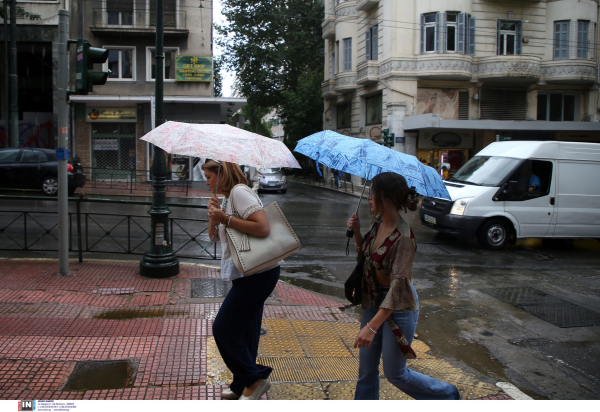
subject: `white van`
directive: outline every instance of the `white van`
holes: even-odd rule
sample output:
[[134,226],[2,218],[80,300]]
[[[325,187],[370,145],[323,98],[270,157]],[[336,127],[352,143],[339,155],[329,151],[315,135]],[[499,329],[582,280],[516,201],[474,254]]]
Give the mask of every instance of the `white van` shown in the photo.
[[424,197],[419,213],[423,224],[438,231],[455,235],[461,238],[469,238],[475,235],[482,246],[491,249],[499,249],[518,238],[600,238],[600,144],[547,141],[507,141],[492,143],[461,167],[452,178],[445,182],[452,200]]

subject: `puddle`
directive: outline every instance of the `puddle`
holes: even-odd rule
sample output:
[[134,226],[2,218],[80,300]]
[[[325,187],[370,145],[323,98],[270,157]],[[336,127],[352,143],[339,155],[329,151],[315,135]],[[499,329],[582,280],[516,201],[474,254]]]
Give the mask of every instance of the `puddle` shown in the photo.
[[118,360],[114,361],[83,361],[77,362],[73,371],[70,375],[64,388],[65,391],[92,390],[96,390],[119,389],[128,387],[132,387],[135,379],[135,369],[133,363],[128,360]]
[[[92,317],[95,319],[128,320],[134,319],[155,318],[160,318],[165,316],[165,312],[164,308],[154,308],[152,309],[122,309],[112,310],[98,314]],[[190,314],[186,311],[167,311],[166,316],[181,316]]]

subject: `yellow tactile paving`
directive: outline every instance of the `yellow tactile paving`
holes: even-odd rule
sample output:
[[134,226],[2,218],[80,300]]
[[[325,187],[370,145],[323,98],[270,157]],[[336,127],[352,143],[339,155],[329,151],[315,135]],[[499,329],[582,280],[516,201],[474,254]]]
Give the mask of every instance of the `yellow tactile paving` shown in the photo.
[[268,399],[277,400],[325,400],[327,397],[325,390],[320,383],[309,383],[301,384],[293,383],[291,384],[273,384],[268,393]]
[[[358,323],[338,323],[334,322],[274,319],[265,319],[262,324],[267,330],[267,334],[261,337],[258,362],[275,368],[270,378],[274,385],[268,395],[269,399],[353,399],[358,371],[358,362],[359,350],[352,347],[360,327]],[[443,360],[437,358],[430,353],[430,347],[416,338],[411,345],[419,357],[406,363],[414,371],[426,374],[458,386],[465,399],[473,399],[496,395],[501,391],[492,384],[486,383]],[[232,378],[218,352],[214,339],[210,337],[207,341],[207,384],[223,384],[231,382]],[[380,364],[381,384],[380,399],[398,400],[411,398],[396,388],[383,377],[383,368]]]
[[305,352],[307,357],[354,357],[351,352],[340,338],[336,336],[332,337],[305,337],[301,336],[299,339]]
[[301,344],[298,338],[293,336],[279,336],[267,335],[260,338],[258,354],[262,357],[302,357],[306,355]]

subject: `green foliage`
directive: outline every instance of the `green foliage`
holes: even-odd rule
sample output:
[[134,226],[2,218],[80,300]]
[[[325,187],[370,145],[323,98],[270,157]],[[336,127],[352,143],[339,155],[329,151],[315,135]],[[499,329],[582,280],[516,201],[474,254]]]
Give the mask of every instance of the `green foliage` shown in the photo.
[[[16,13],[17,17],[20,17],[27,18],[31,20],[41,20],[41,16],[37,14],[30,13],[26,11],[21,7],[20,6],[16,6]],[[4,19],[4,8],[3,6],[4,5],[0,6],[0,18]],[[10,4],[11,3],[7,4],[7,12],[10,19]]]
[[323,41],[321,36],[322,30],[323,7],[321,0],[222,0],[222,12],[228,20],[227,25],[215,25],[218,36],[216,43],[224,50],[223,61],[226,66],[236,73],[240,86],[240,91],[252,104],[262,107],[279,107],[282,103],[284,91],[296,90],[302,75],[308,72],[322,72],[323,66],[320,52]]
[[214,97],[222,97],[222,76],[221,72],[222,66],[221,57],[214,57],[213,62],[213,77]]
[[271,112],[270,108],[258,106],[251,103],[246,103],[242,108],[240,112],[248,123],[244,123],[241,127],[244,129],[257,134],[271,138],[272,136],[271,129],[272,121],[266,122],[264,121],[264,117]]

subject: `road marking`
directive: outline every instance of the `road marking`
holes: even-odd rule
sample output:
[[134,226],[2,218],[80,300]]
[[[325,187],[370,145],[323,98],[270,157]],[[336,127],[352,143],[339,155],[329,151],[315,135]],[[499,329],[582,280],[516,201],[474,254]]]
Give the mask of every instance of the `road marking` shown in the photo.
[[521,391],[515,386],[510,383],[506,382],[498,382],[497,381],[496,386],[500,387],[504,392],[512,398],[516,400],[532,400],[534,399],[530,397]]

